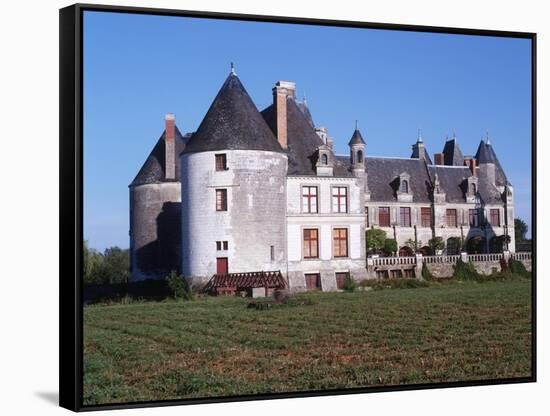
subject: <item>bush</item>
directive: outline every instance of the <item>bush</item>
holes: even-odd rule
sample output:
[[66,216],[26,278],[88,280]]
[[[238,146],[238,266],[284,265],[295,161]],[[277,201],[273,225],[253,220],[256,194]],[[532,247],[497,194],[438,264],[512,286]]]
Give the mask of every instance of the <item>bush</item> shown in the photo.
[[357,282],[348,274],[345,279],[344,281],[343,288],[344,291],[353,292],[357,287]]
[[531,273],[526,269],[522,262],[514,259],[510,259],[509,262],[509,269],[512,274],[516,274],[525,277],[530,277]]
[[445,246],[445,243],[442,237],[434,237],[428,241],[428,245],[431,249],[434,254],[439,250],[444,250]]
[[193,295],[189,283],[184,276],[178,275],[176,271],[172,270],[166,278],[167,283],[169,287],[173,294],[174,299],[180,298],[186,300],[193,300]]
[[368,279],[361,281],[360,287],[370,287],[374,290],[391,289],[401,289],[420,288],[429,287],[431,283],[422,280],[411,278],[399,278],[397,279],[378,280],[372,279]]
[[454,267],[453,278],[460,280],[477,280],[481,278],[481,274],[476,271],[474,265],[470,262],[466,263],[459,259]]
[[389,256],[397,252],[398,247],[397,242],[395,239],[386,239],[384,243],[383,250],[386,255]]
[[368,250],[372,252],[376,252],[381,250],[384,246],[384,243],[386,239],[386,234],[384,230],[372,228],[366,231],[366,245]]

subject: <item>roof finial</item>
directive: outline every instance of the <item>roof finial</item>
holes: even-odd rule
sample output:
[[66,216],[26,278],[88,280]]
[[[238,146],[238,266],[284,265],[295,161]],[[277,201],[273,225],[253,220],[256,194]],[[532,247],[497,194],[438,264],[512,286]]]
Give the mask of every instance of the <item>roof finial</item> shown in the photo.
[[355,130],[358,130],[358,121],[356,118],[355,123]]
[[421,130],[419,127],[418,130],[417,142],[422,143],[423,141],[421,135]]
[[230,63],[231,69],[231,73],[232,75],[236,75],[234,63],[232,62]]
[[490,139],[489,136],[488,131],[486,131],[486,143],[487,145],[491,145]]
[[303,93],[303,99],[302,101],[304,105],[307,105],[307,100],[305,90]]
[[456,135],[454,130],[453,129],[452,139],[455,140],[456,140]]

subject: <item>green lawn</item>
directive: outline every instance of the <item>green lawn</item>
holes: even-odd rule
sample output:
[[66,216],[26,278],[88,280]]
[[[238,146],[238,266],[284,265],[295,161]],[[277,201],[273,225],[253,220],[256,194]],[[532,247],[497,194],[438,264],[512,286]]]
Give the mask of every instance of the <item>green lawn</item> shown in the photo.
[[84,307],[84,405],[152,400],[312,390],[365,386],[520,377],[531,376],[531,280],[508,281],[480,283],[471,282],[435,284],[428,288],[380,290],[348,293],[309,293],[299,297],[311,300],[310,304],[279,307],[266,310],[247,309],[248,299],[222,297],[198,299],[190,302],[149,302],[107,306],[97,305]]

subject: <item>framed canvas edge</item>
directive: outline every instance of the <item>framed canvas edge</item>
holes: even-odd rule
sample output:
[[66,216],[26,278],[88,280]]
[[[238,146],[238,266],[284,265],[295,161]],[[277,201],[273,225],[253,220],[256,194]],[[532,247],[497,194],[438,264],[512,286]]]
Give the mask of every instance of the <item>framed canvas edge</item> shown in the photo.
[[[59,158],[59,205],[59,399],[59,405],[72,411],[86,411],[248,401],[383,392],[528,383],[537,381],[537,346],[536,321],[537,284],[536,177],[537,98],[536,89],[536,44],[537,34],[530,32],[502,31],[498,30],[365,22],[296,17],[289,17],[137,7],[78,3],[59,10]],[[82,74],[83,15],[85,11],[158,15],[249,21],[363,28],[434,33],[522,38],[531,40],[531,111],[532,115],[531,148],[532,162],[531,170],[532,220],[532,372],[531,377],[369,387],[233,396],[118,403],[99,405],[83,405],[83,298],[82,294],[83,220],[83,82]]]

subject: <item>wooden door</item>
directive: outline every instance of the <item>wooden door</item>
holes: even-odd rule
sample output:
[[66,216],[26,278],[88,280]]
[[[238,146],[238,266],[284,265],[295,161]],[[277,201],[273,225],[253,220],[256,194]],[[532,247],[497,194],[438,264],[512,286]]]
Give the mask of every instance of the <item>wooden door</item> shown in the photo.
[[219,275],[228,274],[228,258],[224,257],[222,258],[217,258],[217,274]]
[[305,274],[306,288],[308,290],[320,289],[320,275],[318,274]]

